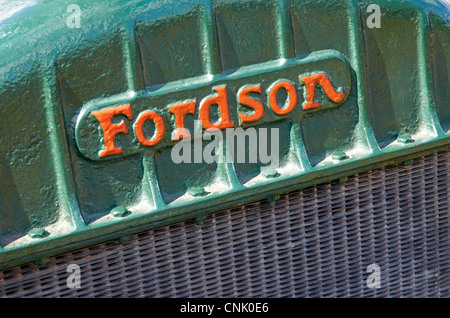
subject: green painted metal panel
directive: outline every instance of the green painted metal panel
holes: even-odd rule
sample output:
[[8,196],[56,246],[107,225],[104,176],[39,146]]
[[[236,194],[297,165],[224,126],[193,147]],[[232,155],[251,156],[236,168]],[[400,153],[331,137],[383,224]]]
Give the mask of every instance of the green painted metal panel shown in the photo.
[[[195,218],[200,222],[203,216],[227,207],[263,199],[273,202],[279,194],[331,180],[344,180],[348,175],[396,162],[401,162],[450,145],[449,60],[449,6],[443,1],[270,0],[123,1],[78,1],[73,12],[70,1],[18,1],[15,8],[24,7],[13,14],[13,6],[0,8],[0,183],[0,268],[11,266],[186,219]],[[249,160],[256,145],[248,142],[228,144],[225,138],[211,146],[219,137],[203,139],[208,122],[219,127],[223,137],[230,128],[266,134],[266,157],[276,148],[279,163],[274,169],[258,153],[257,160]],[[176,140],[175,135],[180,124],[170,106],[179,104],[193,108],[183,114],[183,126],[195,137],[182,154],[192,161],[176,163],[172,152],[190,139]],[[370,7],[375,4],[381,9],[381,27],[373,27]],[[248,99],[261,106],[262,115],[243,124],[243,118],[256,114],[256,108],[248,105]],[[226,155],[231,149],[236,154],[243,150],[245,161],[228,161]],[[239,96],[247,88],[254,89],[247,93],[247,104]],[[208,163],[206,148],[214,158],[221,159]]]

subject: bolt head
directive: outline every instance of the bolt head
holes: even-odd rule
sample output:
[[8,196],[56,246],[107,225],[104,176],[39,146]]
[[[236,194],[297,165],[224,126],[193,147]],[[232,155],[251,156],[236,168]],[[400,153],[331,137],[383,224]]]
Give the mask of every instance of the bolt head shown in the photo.
[[130,212],[125,207],[121,206],[117,206],[111,210],[111,214],[115,217],[123,217],[127,216]]
[[32,238],[42,238],[46,236],[48,234],[44,228],[33,228],[28,232],[28,236]]
[[332,159],[335,160],[344,160],[348,158],[348,157],[345,152],[341,151],[337,151],[332,154]]
[[404,144],[409,143],[415,142],[414,141],[414,139],[409,135],[399,135],[397,139],[397,141]]
[[270,168],[265,168],[267,169],[262,169],[262,173],[264,177],[269,178],[275,178],[279,176],[279,174],[276,169]]
[[189,192],[192,196],[197,197],[206,195],[207,193],[203,187],[193,187],[189,189]]

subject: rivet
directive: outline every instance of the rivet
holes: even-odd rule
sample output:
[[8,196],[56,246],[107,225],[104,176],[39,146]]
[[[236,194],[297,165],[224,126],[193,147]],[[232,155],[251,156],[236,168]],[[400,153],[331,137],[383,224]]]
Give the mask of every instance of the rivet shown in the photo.
[[122,206],[118,206],[114,208],[113,208],[110,213],[115,217],[124,217],[131,213],[131,212],[126,209],[126,208]]
[[197,197],[206,195],[207,193],[203,187],[193,187],[189,189],[189,192],[192,196]]
[[28,232],[28,236],[32,238],[41,238],[45,237],[48,233],[44,228],[33,228]]
[[413,143],[414,141],[414,139],[409,135],[399,135],[397,139],[398,142],[401,143],[405,144],[408,143]]
[[267,169],[263,169],[262,172],[263,176],[267,178],[275,178],[279,176],[280,175],[277,171],[276,169],[270,168],[265,168]]
[[337,151],[332,154],[332,159],[335,160],[344,160],[348,158],[348,157],[345,152],[341,151]]

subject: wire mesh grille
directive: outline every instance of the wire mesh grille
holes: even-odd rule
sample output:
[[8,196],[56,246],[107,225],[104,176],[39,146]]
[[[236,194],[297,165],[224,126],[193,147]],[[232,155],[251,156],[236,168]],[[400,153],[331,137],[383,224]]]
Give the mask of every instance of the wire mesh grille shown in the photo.
[[[187,221],[134,235],[128,243],[108,242],[52,258],[44,265],[27,264],[0,272],[0,295],[4,297],[422,297],[450,297],[450,291],[450,223],[450,152],[442,152],[415,159],[410,166],[395,165],[351,176],[345,184],[329,183],[282,195],[273,207],[262,201],[226,210],[210,215],[202,225]],[[81,268],[81,287],[73,290],[67,287],[67,266],[74,263]],[[372,289],[367,286],[367,268],[371,263],[380,266],[380,288]]]

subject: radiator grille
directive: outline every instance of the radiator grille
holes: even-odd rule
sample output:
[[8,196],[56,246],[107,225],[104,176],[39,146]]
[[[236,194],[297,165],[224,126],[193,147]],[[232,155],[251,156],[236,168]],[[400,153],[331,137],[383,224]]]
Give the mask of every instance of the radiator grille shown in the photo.
[[[188,221],[134,235],[128,243],[122,244],[112,241],[51,258],[46,264],[39,266],[31,263],[0,272],[0,295],[8,297],[255,297],[450,297],[450,248],[449,244],[450,200],[450,152],[441,152],[415,159],[410,166],[397,165],[382,168],[352,176],[343,184],[329,183],[282,195],[273,207],[263,201],[241,206],[210,215],[201,225]],[[70,274],[66,270],[70,263],[77,263],[81,269],[81,289],[67,288],[66,281]],[[369,289],[366,282],[369,275],[366,268],[371,264],[377,264],[381,270],[381,288]]]

